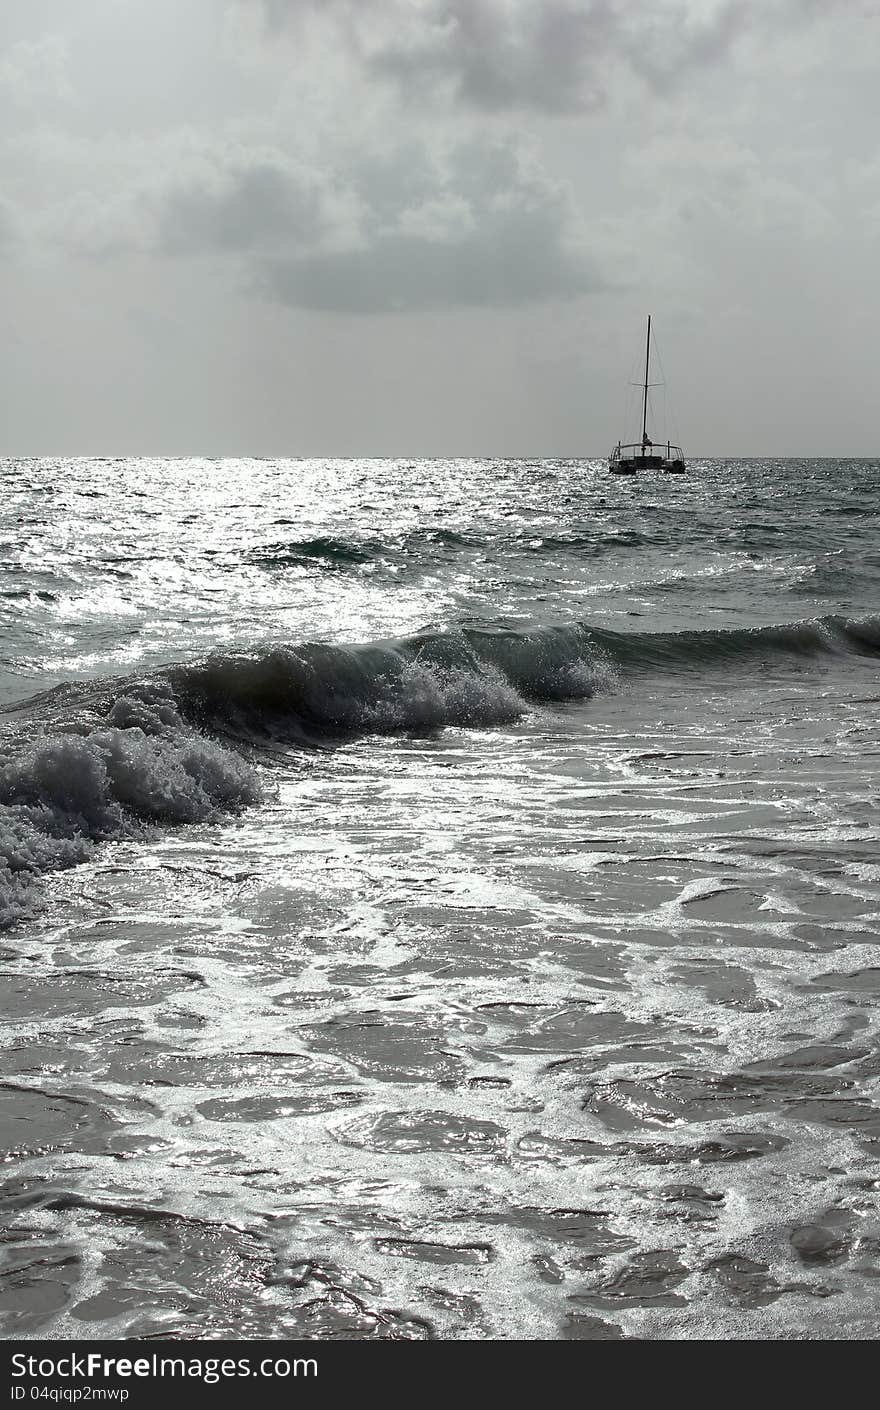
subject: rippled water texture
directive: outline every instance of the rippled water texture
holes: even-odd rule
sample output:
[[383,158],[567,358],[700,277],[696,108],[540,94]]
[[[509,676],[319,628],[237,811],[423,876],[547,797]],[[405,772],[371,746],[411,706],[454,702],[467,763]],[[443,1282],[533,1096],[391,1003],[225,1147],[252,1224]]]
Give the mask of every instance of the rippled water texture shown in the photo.
[[0,1109],[0,1308],[7,1337],[630,1338],[874,1339],[880,1266],[880,969],[877,741],[880,585],[875,461],[693,462],[687,479],[612,480],[593,462],[156,461],[4,462],[0,671],[0,958],[4,988]]

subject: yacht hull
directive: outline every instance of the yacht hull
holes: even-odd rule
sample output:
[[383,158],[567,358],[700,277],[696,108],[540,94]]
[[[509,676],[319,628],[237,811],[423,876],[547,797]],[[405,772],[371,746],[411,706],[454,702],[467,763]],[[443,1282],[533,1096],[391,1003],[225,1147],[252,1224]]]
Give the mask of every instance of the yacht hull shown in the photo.
[[613,459],[609,461],[609,473],[617,475],[633,475],[649,469],[659,470],[668,474],[686,474],[686,466],[683,460],[673,460],[659,455],[646,455],[629,458]]

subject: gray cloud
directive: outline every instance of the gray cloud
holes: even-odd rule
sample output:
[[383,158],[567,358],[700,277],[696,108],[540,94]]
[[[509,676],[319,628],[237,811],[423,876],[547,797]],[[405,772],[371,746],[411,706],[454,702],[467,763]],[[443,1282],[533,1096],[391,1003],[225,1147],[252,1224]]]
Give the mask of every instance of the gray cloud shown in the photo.
[[601,281],[584,260],[564,248],[558,223],[545,211],[519,211],[485,222],[471,233],[444,240],[417,235],[391,234],[380,236],[363,249],[311,253],[296,258],[269,260],[260,265],[259,284],[263,292],[285,303],[316,310],[369,314],[463,307],[506,307],[557,297],[573,297],[601,286]]
[[[661,0],[638,5],[617,0],[431,0],[390,0],[379,6],[359,0],[258,0],[274,36],[288,22],[302,35],[315,16],[339,24],[344,38],[369,77],[390,81],[404,97],[421,102],[430,88],[442,89],[460,103],[491,112],[533,110],[559,115],[594,110],[605,104],[611,85],[629,81],[633,72],[659,92],[680,82],[685,72],[722,61],[756,14],[744,0],[724,0],[712,10],[691,0]],[[768,13],[790,0],[768,0]]]
[[[725,60],[737,39],[748,30],[755,17],[746,0],[728,0],[713,14],[695,20],[685,5],[644,11],[637,28],[622,35],[622,47],[628,62],[635,72],[659,93],[675,89],[690,71],[719,64]],[[765,21],[772,8],[772,3],[764,12]]]
[[316,186],[281,166],[258,158],[254,164],[219,174],[212,181],[172,190],[164,199],[159,220],[159,245],[165,252],[175,254],[199,253],[206,251],[232,252],[264,249],[280,242],[286,245],[312,241],[323,228],[320,193]]
[[[163,198],[158,229],[158,248],[166,254],[228,253],[247,257],[251,285],[265,298],[304,308],[367,313],[451,307],[497,307],[583,293],[601,282],[575,241],[568,195],[531,164],[512,140],[477,141],[434,149],[425,141],[412,140],[387,149],[349,152],[324,173],[323,189],[287,170],[261,161],[186,187],[178,184]],[[345,211],[349,221],[329,222],[324,214]]]
[[239,265],[244,288],[283,305],[361,313],[461,307],[496,308],[580,295],[604,284],[575,219],[569,189],[550,177],[516,136],[451,141],[435,130],[401,141],[388,140],[384,129],[339,138],[326,148],[321,165],[276,144],[201,140],[186,132],[170,134],[159,142],[70,140],[41,133],[22,150],[22,157],[73,180],[73,191],[61,191],[31,216],[29,229],[32,242],[98,261],[118,263],[133,254],[168,261],[224,258]]
[[390,79],[411,96],[424,92],[425,81],[446,83],[460,101],[488,110],[538,108],[552,113],[596,107],[605,99],[605,81],[598,71],[618,29],[618,20],[610,0],[595,0],[589,4],[566,3],[562,0],[540,5],[503,5],[494,0],[435,0],[419,14],[419,22],[399,38],[392,38],[366,58],[368,70],[375,76]]
[[29,112],[41,112],[58,101],[62,102],[72,95],[67,71],[68,55],[64,42],[56,36],[45,35],[33,40],[21,40],[9,46],[0,56],[0,103],[9,104]]

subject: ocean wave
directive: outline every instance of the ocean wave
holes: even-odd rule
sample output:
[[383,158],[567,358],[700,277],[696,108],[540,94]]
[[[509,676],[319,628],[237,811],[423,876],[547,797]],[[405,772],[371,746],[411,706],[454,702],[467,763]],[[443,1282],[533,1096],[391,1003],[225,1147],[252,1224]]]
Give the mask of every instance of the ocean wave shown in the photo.
[[0,926],[32,914],[39,901],[39,880],[46,872],[75,865],[91,856],[97,842],[146,836],[152,827],[209,821],[259,800],[263,793],[258,770],[239,746],[259,746],[268,736],[291,745],[314,745],[345,734],[431,731],[449,725],[475,727],[510,722],[522,716],[533,700],[562,700],[590,695],[598,684],[599,668],[576,653],[572,634],[561,629],[535,633],[472,631],[427,633],[404,640],[351,647],[317,644],[214,654],[198,662],[169,666],[142,679],[126,678],[60,686],[6,711],[7,731],[0,739]]
[[568,533],[551,535],[517,535],[511,542],[513,547],[532,552],[565,552],[581,555],[596,555],[622,548],[635,548],[670,544],[670,534],[650,534],[642,530],[620,530],[616,531],[573,531]]
[[426,631],[409,637],[355,646],[320,643],[215,653],[200,661],[167,668],[164,675],[184,716],[200,727],[245,738],[265,732],[308,742],[345,734],[432,730],[446,726],[479,727],[516,720],[536,704],[585,699],[625,678],[651,672],[708,671],[751,660],[763,664],[825,655],[880,655],[880,617],[856,619],[828,615],[819,619],[768,626],[664,632],[618,632],[578,622],[529,630],[477,627]]
[[239,754],[200,734],[183,720],[167,686],[160,682],[131,682],[108,704],[82,692],[59,690],[40,698],[32,720],[11,730],[0,742],[0,927],[33,913],[39,901],[39,880],[46,872],[75,865],[91,856],[96,842],[145,836],[152,826],[208,821],[260,799],[262,791],[256,770]]
[[316,643],[214,653],[198,661],[167,666],[141,679],[128,678],[59,687],[7,711],[7,731],[0,739],[0,926],[33,911],[40,876],[87,859],[98,842],[146,835],[151,827],[210,821],[261,799],[260,773],[246,752],[270,740],[295,747],[325,744],[354,734],[427,732],[450,726],[477,728],[514,722],[540,703],[575,701],[650,672],[704,672],[750,661],[763,663],[832,655],[880,656],[880,618],[829,617],[755,628],[622,633],[575,623],[529,630],[468,627],[355,646]]
[[269,571],[293,567],[324,571],[343,571],[388,562],[428,568],[439,558],[445,558],[459,550],[535,555],[545,553],[593,557],[620,550],[670,543],[669,534],[650,534],[642,530],[610,530],[586,527],[566,533],[548,535],[539,531],[483,534],[473,531],[465,532],[441,526],[427,527],[423,526],[385,537],[348,538],[328,536],[299,538],[267,543],[251,548],[247,555],[247,562]]
[[815,619],[764,626],[657,632],[620,633],[598,629],[592,634],[597,645],[623,674],[651,671],[682,671],[705,670],[751,661],[783,664],[785,660],[849,655],[872,656],[880,654],[880,616],[852,618],[829,614]]
[[522,716],[534,702],[588,698],[605,680],[608,665],[578,628],[558,627],[529,632],[465,628],[451,632],[429,631],[407,638],[358,646],[310,644],[211,655],[202,661],[169,669],[165,674],[184,713],[201,726],[244,737],[261,730],[307,740],[356,732],[388,733],[431,730],[450,725],[476,727],[509,722]]
[[361,565],[371,561],[373,555],[368,545],[333,537],[322,536],[314,538],[267,544],[250,551],[247,561],[266,568],[282,568],[291,566],[310,567],[319,566],[332,569],[342,569],[355,565]]
[[386,539],[374,538],[353,539],[323,536],[271,543],[252,548],[247,555],[248,562],[269,571],[289,567],[336,571],[360,568],[390,560],[425,560],[425,566],[429,566],[433,553],[448,549],[487,547],[490,541],[448,529],[440,527],[412,530]]

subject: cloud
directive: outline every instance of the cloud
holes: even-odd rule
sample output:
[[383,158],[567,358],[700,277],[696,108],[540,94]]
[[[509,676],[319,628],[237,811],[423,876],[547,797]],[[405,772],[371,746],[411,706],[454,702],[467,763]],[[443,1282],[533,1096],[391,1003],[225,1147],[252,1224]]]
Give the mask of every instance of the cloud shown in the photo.
[[[656,6],[653,10],[647,7],[641,12],[638,24],[621,34],[621,47],[627,61],[634,71],[657,92],[675,92],[689,72],[722,63],[728,56],[736,40],[747,31],[755,16],[744,0],[729,0],[707,15],[686,5]],[[772,0],[764,12],[764,21],[772,10]]]
[[302,153],[262,144],[204,138],[183,130],[153,141],[104,137],[99,142],[41,132],[19,144],[19,164],[39,166],[46,192],[65,175],[72,184],[29,212],[27,235],[31,245],[104,262],[132,255],[169,261],[227,260],[239,268],[245,289],[282,305],[358,313],[462,307],[496,308],[581,295],[605,284],[578,223],[568,187],[548,175],[523,139],[514,135],[451,141],[432,133],[384,144],[380,132],[338,139],[325,150],[323,164],[310,163]]
[[[732,232],[736,241],[778,235],[790,240],[827,236],[831,229],[830,190],[817,188],[810,178],[816,154],[809,152],[792,153],[771,168],[757,145],[747,145],[725,136],[676,133],[675,138],[656,136],[628,158],[628,174],[634,188],[641,189],[652,179],[658,190],[655,208],[659,219],[663,211],[675,215],[674,229],[700,224],[712,231],[717,241],[719,231]],[[674,193],[670,200],[663,192]]]
[[[7,143],[8,170],[16,172],[9,184],[22,232],[35,248],[62,250],[88,259],[109,260],[131,254],[169,256],[240,256],[286,252],[335,237],[352,227],[344,193],[336,191],[331,175],[313,169],[298,151],[286,152],[274,144],[182,128],[144,137],[131,134],[75,134],[42,127]],[[27,180],[33,172],[39,173],[39,183]]]
[[[605,104],[612,89],[631,83],[633,73],[656,90],[673,91],[687,72],[722,61],[755,14],[744,0],[656,0],[638,5],[620,0],[387,0],[380,6],[360,0],[258,0],[273,39],[289,24],[301,41],[313,22],[334,24],[366,77],[390,82],[404,98],[421,104],[430,93],[443,94],[462,105],[488,112],[533,110],[559,115],[595,110]],[[781,0],[769,0],[768,11]]]
[[566,192],[533,166],[510,140],[456,145],[443,153],[432,153],[425,144],[409,143],[397,152],[357,163],[356,192],[362,211],[357,241],[340,248],[320,248],[261,261],[256,269],[257,285],[264,295],[293,306],[353,313],[380,313],[460,307],[504,307],[552,298],[575,297],[603,284],[575,233]]
[[294,258],[267,261],[261,266],[259,284],[263,292],[285,304],[318,310],[366,314],[433,310],[455,307],[508,307],[556,297],[574,297],[602,284],[585,262],[564,249],[557,226],[541,212],[520,212],[482,226],[470,234],[447,240],[404,234],[382,236],[360,250],[316,252]]
[[425,83],[445,85],[455,99],[481,109],[499,111],[522,108],[561,112],[594,108],[605,100],[605,80],[599,70],[619,24],[610,0],[597,0],[587,5],[554,0],[544,4],[502,4],[495,0],[436,0],[424,7],[402,6],[402,26],[397,34],[364,55],[369,74],[393,81],[410,99],[425,91]]
[[38,110],[48,103],[67,100],[72,94],[68,70],[69,55],[65,42],[56,35],[44,35],[37,39],[19,41],[11,45],[0,58],[0,102],[28,111]]
[[266,155],[239,150],[231,165],[201,168],[185,182],[178,178],[156,201],[155,249],[165,256],[229,255],[243,258],[247,284],[263,297],[288,306],[356,313],[379,313],[448,307],[499,307],[580,294],[602,283],[585,254],[573,221],[568,192],[545,174],[526,150],[512,138],[435,145],[415,138],[387,149],[355,146],[341,153],[318,174]]
[[281,163],[258,157],[249,164],[213,172],[198,185],[177,187],[164,196],[159,223],[159,245],[167,253],[240,252],[270,248],[280,242],[287,246],[314,240],[324,225],[318,184]]

